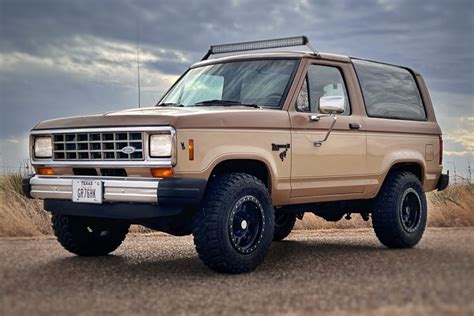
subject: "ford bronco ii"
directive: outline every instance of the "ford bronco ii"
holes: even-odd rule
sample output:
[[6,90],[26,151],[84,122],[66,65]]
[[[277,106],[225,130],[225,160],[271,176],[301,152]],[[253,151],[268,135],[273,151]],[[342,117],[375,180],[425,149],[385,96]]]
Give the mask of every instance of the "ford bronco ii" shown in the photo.
[[[448,175],[442,174],[442,138],[427,88],[421,74],[409,68],[344,56],[318,53],[311,48],[305,36],[212,46],[207,54],[185,72],[154,107],[42,121],[31,132],[31,161],[36,173],[24,180],[23,190],[30,197],[44,200],[44,208],[52,214],[53,229],[61,245],[70,252],[83,256],[105,255],[115,250],[123,241],[132,223],[178,236],[193,234],[198,256],[208,266],[218,272],[237,273],[252,271],[264,260],[272,242],[284,239],[291,231],[297,219],[302,219],[305,212],[311,212],[329,221],[337,221],[358,213],[365,220],[371,219],[376,235],[382,244],[390,248],[407,248],[415,246],[422,237],[427,219],[426,191],[444,190],[448,183]],[[228,56],[234,52],[295,46],[307,45],[312,52],[263,52]],[[222,58],[208,59],[213,54],[228,54]]]

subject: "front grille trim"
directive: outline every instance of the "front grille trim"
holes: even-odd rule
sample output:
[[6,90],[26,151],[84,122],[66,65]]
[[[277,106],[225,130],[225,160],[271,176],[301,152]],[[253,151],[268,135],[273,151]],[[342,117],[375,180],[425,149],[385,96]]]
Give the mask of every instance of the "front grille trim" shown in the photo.
[[[145,141],[145,133],[142,131],[123,131],[119,130],[111,131],[104,131],[98,130],[96,131],[64,131],[60,133],[52,133],[53,151],[53,161],[141,161],[145,160],[145,153],[144,149]],[[133,153],[123,152],[124,147],[134,147]]]

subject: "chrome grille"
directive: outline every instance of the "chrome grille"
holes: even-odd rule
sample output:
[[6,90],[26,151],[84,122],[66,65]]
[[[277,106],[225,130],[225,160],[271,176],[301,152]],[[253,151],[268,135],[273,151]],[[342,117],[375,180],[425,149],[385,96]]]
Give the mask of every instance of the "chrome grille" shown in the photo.
[[[53,134],[53,159],[56,160],[144,160],[144,154],[143,150],[144,146],[144,136],[143,132],[131,131],[133,132],[91,132],[63,133]],[[122,150],[127,147],[129,148]]]

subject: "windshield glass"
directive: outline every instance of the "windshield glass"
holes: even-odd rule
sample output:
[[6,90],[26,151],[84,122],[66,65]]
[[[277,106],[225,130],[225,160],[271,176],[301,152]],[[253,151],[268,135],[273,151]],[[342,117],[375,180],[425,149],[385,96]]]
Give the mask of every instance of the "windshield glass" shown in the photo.
[[239,61],[216,64],[194,68],[189,70],[161,101],[158,105],[184,106],[223,105],[253,105],[265,107],[279,107],[285,96],[298,61],[294,59],[269,59],[267,60]]

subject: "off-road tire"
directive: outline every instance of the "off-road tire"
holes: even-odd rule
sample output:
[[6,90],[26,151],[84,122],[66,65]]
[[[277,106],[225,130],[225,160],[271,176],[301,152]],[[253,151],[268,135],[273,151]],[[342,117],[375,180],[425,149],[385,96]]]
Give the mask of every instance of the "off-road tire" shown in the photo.
[[[387,177],[379,193],[375,199],[372,217],[373,227],[377,237],[382,244],[390,248],[410,248],[415,246],[421,239],[425,229],[427,218],[427,210],[426,197],[419,179],[413,173],[407,172],[392,172]],[[414,221],[411,228],[407,228],[406,221],[402,218],[408,218],[403,216],[403,206],[409,194],[412,199],[418,198],[419,212],[418,219]]]
[[60,214],[52,214],[52,222],[53,230],[59,242],[64,248],[70,252],[80,256],[101,256],[109,254],[118,248],[125,238],[129,228],[129,224],[113,220],[62,215]]
[[[202,207],[196,212],[193,233],[196,250],[203,263],[213,270],[222,273],[243,273],[252,271],[263,262],[268,252],[273,238],[274,224],[274,210],[271,202],[271,198],[267,188],[259,179],[251,175],[243,173],[229,173],[215,176],[211,181],[203,199]],[[261,228],[255,235],[256,239],[249,249],[240,249],[233,238],[236,227],[235,223],[236,211],[238,215],[241,209],[247,209],[247,204],[245,208],[243,203],[249,203],[249,208],[254,205],[253,214],[257,214],[254,221],[249,221],[248,230],[253,230],[256,226]]]
[[275,217],[275,227],[274,232],[273,241],[280,241],[286,238],[291,232],[295,224],[296,220],[296,213],[276,212]]

